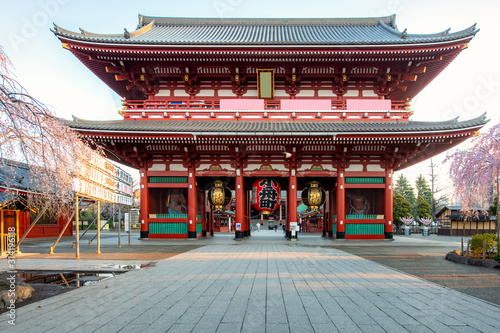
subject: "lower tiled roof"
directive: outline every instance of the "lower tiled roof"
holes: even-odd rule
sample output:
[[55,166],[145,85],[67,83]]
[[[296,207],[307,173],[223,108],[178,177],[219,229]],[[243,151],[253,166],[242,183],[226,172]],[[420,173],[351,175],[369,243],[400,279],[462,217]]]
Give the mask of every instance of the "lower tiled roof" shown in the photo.
[[346,133],[394,133],[417,132],[438,132],[473,128],[487,124],[486,113],[476,118],[460,122],[456,119],[439,122],[405,121],[386,121],[382,122],[366,121],[173,121],[165,120],[89,121],[76,118],[72,121],[64,120],[65,124],[78,131],[113,132],[147,132],[170,133],[190,133],[198,135],[238,134],[267,133],[290,135],[301,133],[329,133],[333,134]]

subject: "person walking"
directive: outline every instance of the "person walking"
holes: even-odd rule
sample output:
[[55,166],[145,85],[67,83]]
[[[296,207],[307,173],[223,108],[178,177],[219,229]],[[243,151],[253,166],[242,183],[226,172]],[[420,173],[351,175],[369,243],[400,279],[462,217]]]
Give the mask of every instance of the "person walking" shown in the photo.
[[275,232],[277,232],[277,224],[275,224],[274,227]]
[[260,230],[260,225],[261,227],[260,223],[258,223],[256,224],[257,228],[258,233]]

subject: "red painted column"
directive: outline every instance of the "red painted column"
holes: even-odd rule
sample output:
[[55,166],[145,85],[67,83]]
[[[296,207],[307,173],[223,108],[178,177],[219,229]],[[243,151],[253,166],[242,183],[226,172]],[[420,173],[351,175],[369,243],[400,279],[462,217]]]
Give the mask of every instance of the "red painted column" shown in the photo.
[[328,226],[328,237],[333,237],[333,230],[332,226],[333,222],[333,216],[335,215],[335,211],[334,206],[335,205],[334,194],[333,190],[332,190],[328,192],[329,200],[329,217],[327,222]]
[[246,189],[244,192],[245,196],[245,220],[246,232],[246,236],[251,236],[251,230],[250,226],[251,224],[251,220],[249,208],[249,203],[250,205],[249,198],[249,193]]
[[202,236],[205,237],[207,236],[207,233],[209,233],[209,227],[207,222],[206,207],[206,192],[203,191],[201,195],[201,201],[200,203],[201,207],[200,207],[202,218]]
[[140,168],[140,191],[141,195],[140,212],[140,224],[141,222],[140,237],[142,239],[147,239],[149,234],[149,194],[148,183],[147,168]]
[[209,214],[209,220],[208,224],[209,226],[210,236],[214,236],[214,223],[213,211],[214,210],[210,209]]
[[[236,169],[235,188],[235,239],[240,240],[244,237],[245,221],[244,219],[245,203],[244,182],[242,169],[238,168]],[[240,226],[239,231],[238,229],[238,225]]]
[[393,239],[393,181],[392,183],[393,175],[393,170],[389,168],[386,168],[385,178],[384,199],[384,216],[385,220],[384,227],[384,231],[385,239]]
[[196,225],[197,200],[196,193],[196,182],[195,169],[193,165],[188,168],[188,238],[197,238]]
[[[288,196],[287,227],[287,238],[292,239],[290,227],[290,222],[298,222],[297,215],[297,179],[295,167],[291,166],[290,170]],[[298,238],[296,233],[295,238]]]
[[[330,196],[326,193],[329,193],[325,191],[325,195],[326,195],[329,197],[324,199],[326,199],[324,204],[323,205],[323,216],[321,219],[321,223],[323,227],[323,229],[321,232],[324,238],[327,235],[328,231],[328,222],[330,218],[328,215],[328,219],[326,218],[329,206],[330,206],[328,201],[330,200]],[[319,223],[318,226],[319,228]]]
[[345,239],[345,170],[341,168],[338,169],[337,186],[337,226],[336,239]]

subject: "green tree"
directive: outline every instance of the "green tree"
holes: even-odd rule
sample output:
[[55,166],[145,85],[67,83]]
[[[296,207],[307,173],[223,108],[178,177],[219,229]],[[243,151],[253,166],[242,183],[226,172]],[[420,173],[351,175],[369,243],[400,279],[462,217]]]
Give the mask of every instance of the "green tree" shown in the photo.
[[411,215],[413,208],[411,204],[401,195],[397,194],[396,194],[394,195],[393,196],[393,219],[395,224],[398,225],[402,225],[402,221],[399,219],[402,217],[406,217]]
[[396,181],[396,183],[394,187],[394,194],[401,195],[405,200],[409,202],[412,207],[416,206],[417,202],[415,197],[414,190],[407,178],[402,174],[401,174],[399,178]]
[[432,209],[431,205],[427,202],[420,196],[418,196],[418,209],[417,207],[418,216],[419,218],[430,217],[431,217],[430,213]]
[[432,191],[428,184],[427,180],[424,178],[422,174],[420,174],[416,181],[415,186],[416,184],[417,197],[422,197],[430,206],[432,202]]
[[83,220],[91,222],[94,219],[94,215],[92,211],[88,209],[87,209],[80,211],[80,220]]

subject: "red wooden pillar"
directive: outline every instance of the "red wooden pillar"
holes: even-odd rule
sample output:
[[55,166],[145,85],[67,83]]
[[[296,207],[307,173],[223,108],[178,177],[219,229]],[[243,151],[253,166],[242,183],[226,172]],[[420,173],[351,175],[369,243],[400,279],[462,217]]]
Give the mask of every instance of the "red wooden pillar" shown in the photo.
[[[288,200],[287,223],[287,229],[286,227],[287,238],[291,238],[290,222],[298,222],[297,215],[297,180],[296,171],[294,165],[290,169],[289,183],[288,194]],[[297,234],[296,232],[295,238],[297,238]]]
[[245,216],[246,232],[246,236],[251,236],[251,230],[250,226],[251,224],[251,220],[249,208],[249,203],[250,205],[249,198],[250,198],[249,193],[248,191],[245,191]]
[[197,236],[196,212],[197,212],[196,205],[197,207],[196,184],[196,179],[194,166],[189,166],[188,171],[188,238],[196,238]]
[[[325,192],[325,195],[329,197],[324,199],[326,199],[324,204],[323,205],[323,216],[321,219],[321,226],[323,227],[321,231],[321,234],[324,236],[322,237],[326,236],[326,235],[328,231],[328,220],[330,217],[328,213],[328,206],[330,200],[330,196],[327,193],[329,192]],[[319,227],[319,217],[318,219],[318,229]]]
[[243,238],[244,234],[245,223],[244,219],[245,203],[245,197],[244,184],[243,173],[241,169],[237,167],[236,171],[235,188],[235,239],[240,240]]
[[337,226],[336,239],[345,239],[345,177],[345,173],[344,169],[340,168],[338,169],[337,186]]
[[328,197],[329,209],[328,221],[326,222],[328,226],[328,237],[333,237],[333,226],[332,228],[334,218],[333,218],[335,210],[334,207],[335,203],[334,196],[335,198],[334,193],[332,189],[328,194],[329,198]]
[[389,168],[386,168],[385,178],[384,199],[384,218],[385,216],[384,231],[385,239],[393,239],[393,185],[392,181],[393,177],[393,170]]
[[209,227],[207,222],[206,207],[206,193],[204,190],[201,195],[201,200],[200,204],[202,219],[202,236],[205,237],[207,236],[207,233],[209,233]]
[[148,221],[149,213],[149,194],[148,183],[147,168],[140,168],[140,191],[141,195],[140,212],[140,224],[141,222],[140,237],[142,239],[147,239],[149,234],[149,219]]

